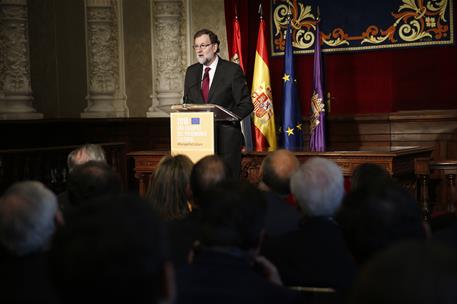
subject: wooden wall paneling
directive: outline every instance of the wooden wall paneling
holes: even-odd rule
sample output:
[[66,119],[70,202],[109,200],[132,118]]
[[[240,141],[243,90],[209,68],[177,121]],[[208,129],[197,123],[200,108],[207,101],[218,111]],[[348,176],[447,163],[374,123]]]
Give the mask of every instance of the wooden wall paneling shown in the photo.
[[[29,180],[35,180],[40,181],[56,193],[59,193],[65,190],[68,173],[67,164],[68,153],[79,146],[75,145],[73,146],[61,146],[41,148],[22,149],[0,150],[0,193],[15,182]],[[125,143],[114,142],[116,143],[101,143],[106,155],[107,161],[120,176],[123,185],[127,188],[127,182],[128,174],[126,166],[126,147]]]
[[387,115],[383,114],[377,115],[367,115],[345,116],[330,116],[328,120],[328,134],[329,150],[335,151],[342,150],[364,150],[381,146],[386,147],[390,146],[390,127]]
[[401,146],[411,146],[418,145],[435,147],[432,156],[433,159],[457,159],[457,149],[453,149],[457,146],[457,110],[436,110],[432,111],[425,110],[423,111],[409,111],[392,113],[388,116],[391,122],[391,139],[392,145]]

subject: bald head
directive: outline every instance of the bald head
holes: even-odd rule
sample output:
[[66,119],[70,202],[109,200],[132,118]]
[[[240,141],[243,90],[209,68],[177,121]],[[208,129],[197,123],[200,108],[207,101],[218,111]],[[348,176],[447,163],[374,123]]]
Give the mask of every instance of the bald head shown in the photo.
[[194,200],[198,200],[202,193],[212,186],[220,182],[228,179],[231,175],[230,171],[227,165],[221,157],[214,155],[210,155],[201,159],[193,166],[190,179],[190,182],[192,193]]
[[281,194],[289,194],[290,190],[289,184],[291,175],[298,169],[300,165],[299,161],[294,154],[287,150],[283,149],[279,149],[267,155],[262,163],[261,168],[262,182],[272,191]]

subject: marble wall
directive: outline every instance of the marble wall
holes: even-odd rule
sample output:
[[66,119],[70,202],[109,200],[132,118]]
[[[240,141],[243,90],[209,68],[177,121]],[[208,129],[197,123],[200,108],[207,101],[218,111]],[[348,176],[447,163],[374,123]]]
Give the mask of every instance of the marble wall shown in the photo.
[[[127,110],[114,115],[129,117],[163,116],[165,114],[149,115],[155,98],[159,98],[169,86],[164,89],[161,69],[171,69],[168,65],[177,63],[172,60],[164,63],[162,59],[157,60],[159,45],[165,38],[156,36],[160,23],[158,18],[165,18],[155,9],[173,6],[179,7],[176,17],[179,23],[171,31],[179,31],[173,43],[177,51],[178,65],[172,69],[174,78],[170,80],[169,72],[167,81],[172,83],[172,98],[160,101],[170,103],[178,100],[182,94],[182,86],[186,66],[196,61],[191,45],[194,32],[202,28],[212,29],[221,39],[221,57],[228,58],[224,8],[224,0],[27,0],[1,0],[0,4],[22,3],[27,6],[31,89],[33,107],[45,118],[116,117],[96,112],[97,108],[87,115],[87,109],[94,98],[94,83],[91,74],[91,58],[98,55],[93,53],[94,49],[91,45],[89,28],[92,17],[87,15],[92,8],[113,8],[112,19],[105,23],[114,26],[105,32],[116,44],[112,46],[117,57],[115,67],[116,88],[120,91],[113,95],[113,106],[117,107],[117,102],[122,102],[122,96],[114,96],[125,94]],[[16,119],[2,113],[4,107],[0,107],[0,119]],[[5,20],[0,20],[0,29],[7,30]],[[116,41],[119,36],[123,41]],[[2,96],[0,87],[0,100]]]

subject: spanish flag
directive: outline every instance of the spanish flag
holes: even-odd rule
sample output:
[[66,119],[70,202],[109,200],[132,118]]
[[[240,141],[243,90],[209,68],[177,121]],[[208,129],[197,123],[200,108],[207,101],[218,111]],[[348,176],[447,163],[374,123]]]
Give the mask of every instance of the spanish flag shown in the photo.
[[255,130],[255,150],[258,151],[272,151],[276,149],[277,145],[272,97],[271,85],[270,84],[269,63],[267,46],[265,36],[265,22],[261,16],[260,20],[254,68],[251,97],[254,106],[253,119]]

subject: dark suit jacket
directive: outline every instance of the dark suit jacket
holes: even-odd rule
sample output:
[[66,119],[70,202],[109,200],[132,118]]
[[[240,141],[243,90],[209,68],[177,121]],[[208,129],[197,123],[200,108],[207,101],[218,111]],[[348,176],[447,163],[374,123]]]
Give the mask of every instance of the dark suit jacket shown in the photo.
[[265,222],[265,230],[267,237],[276,237],[290,231],[296,230],[298,229],[301,216],[300,212],[294,207],[288,204],[285,197],[271,191],[266,191],[265,196],[267,200],[267,212]]
[[335,288],[338,291],[346,291],[351,287],[356,271],[356,266],[344,241],[339,227],[335,222],[328,218],[324,217],[312,217],[303,219],[298,230],[292,231],[274,239],[273,238],[265,240],[262,249],[262,253],[276,265],[283,281],[286,286],[331,287]]
[[[211,85],[208,96],[208,103],[221,106],[231,111],[237,115],[242,119],[252,112],[253,107],[249,91],[246,82],[245,77],[239,65],[219,58],[215,73]],[[239,176],[240,170],[242,136],[239,121],[235,123],[216,123],[216,141],[217,153],[225,159],[231,169],[234,176]],[[197,63],[188,67],[185,78],[184,91],[184,103],[205,104],[201,92],[201,81],[203,68],[202,64]]]
[[193,263],[177,270],[177,304],[190,303],[236,303],[240,304],[244,303],[248,304],[259,303],[297,303],[299,299],[297,294],[283,287],[273,284],[256,272],[246,257],[208,250],[203,250],[195,254]]
[[56,290],[50,281],[48,270],[48,258],[46,253],[37,253],[22,257],[18,257],[8,253],[5,249],[0,246],[0,303],[4,304],[13,303],[59,303]]

